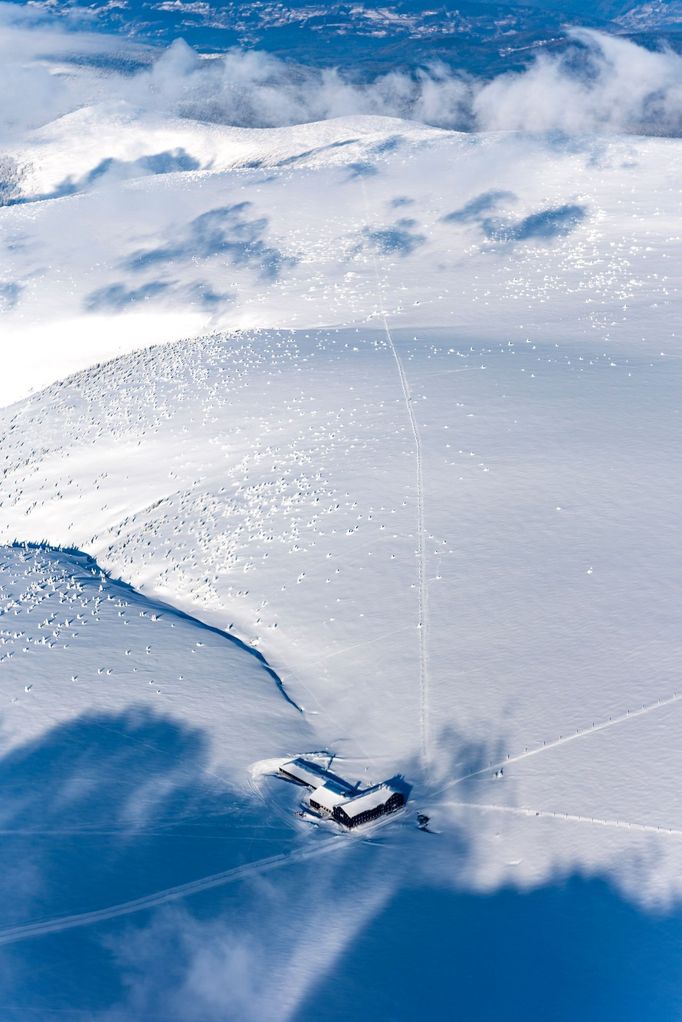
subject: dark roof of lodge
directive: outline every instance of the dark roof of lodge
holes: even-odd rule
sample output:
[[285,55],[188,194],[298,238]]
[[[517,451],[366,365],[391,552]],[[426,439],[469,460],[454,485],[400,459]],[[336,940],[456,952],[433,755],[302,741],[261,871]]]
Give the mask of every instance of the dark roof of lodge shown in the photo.
[[392,795],[401,793],[396,789],[385,783],[382,783],[362,792],[339,805],[338,809],[343,811],[348,818],[354,818],[362,813],[375,809],[386,804]]

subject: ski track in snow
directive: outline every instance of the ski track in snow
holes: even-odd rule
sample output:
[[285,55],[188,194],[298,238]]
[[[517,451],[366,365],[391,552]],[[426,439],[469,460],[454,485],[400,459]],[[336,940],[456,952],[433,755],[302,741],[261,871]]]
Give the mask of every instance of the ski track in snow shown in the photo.
[[374,644],[392,636],[405,633],[403,628],[396,628],[357,643],[350,644],[314,659],[312,663],[323,663],[330,659],[346,653],[352,650]]
[[395,347],[385,313],[382,310],[381,315],[388,343],[397,367],[415,444],[416,464],[417,500],[418,620],[420,672],[420,703],[421,755],[423,767],[427,767],[430,760],[428,669],[427,630],[428,597],[425,564],[425,545],[423,463],[421,439],[414,412],[412,395],[402,362]]
[[[427,631],[428,601],[425,548],[425,519],[422,440],[413,406],[413,397],[404,366],[395,346],[382,299],[383,293],[375,252],[371,249],[371,256],[377,288],[377,294],[381,303],[380,315],[389,348],[396,366],[413,437],[416,460],[418,593],[418,620],[420,675],[419,681],[420,697],[420,726],[421,740],[420,747],[422,766],[425,770],[430,762],[431,743],[430,739]],[[367,219],[369,219],[369,206],[365,183],[360,179]]]
[[282,853],[242,865],[220,873],[211,875],[126,902],[92,911],[14,926],[0,931],[0,946],[28,939],[95,924],[161,906],[201,892],[227,885],[275,870],[287,865],[303,861],[349,845],[341,838],[336,837],[308,848],[304,848],[287,853]]
[[434,797],[467,780],[520,761],[610,728],[642,716],[661,708],[672,705],[682,699],[682,693],[675,693],[671,696],[645,705],[637,710],[629,711],[579,730],[569,736],[561,736],[557,739],[497,762],[454,779],[432,794]]
[[476,803],[449,801],[442,804],[458,808],[467,809],[484,812],[489,811],[499,812],[518,816],[560,820],[565,822],[580,823],[612,828],[623,829],[646,833],[663,834],[676,837],[682,837],[682,829],[672,828],[617,819],[584,816],[557,811],[537,809],[525,807],[507,806],[491,803]]

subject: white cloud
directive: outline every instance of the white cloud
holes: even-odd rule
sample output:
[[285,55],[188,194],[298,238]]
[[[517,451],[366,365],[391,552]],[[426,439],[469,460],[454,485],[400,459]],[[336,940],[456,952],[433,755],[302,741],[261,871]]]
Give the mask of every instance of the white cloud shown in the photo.
[[[413,74],[390,72],[369,83],[357,83],[342,69],[319,69],[294,65],[264,52],[232,50],[219,57],[203,58],[180,39],[161,53],[128,41],[84,31],[84,23],[71,18],[49,19],[45,12],[0,3],[0,138],[11,139],[66,112],[106,99],[123,100],[142,109],[207,121],[246,126],[278,126],[352,114],[376,114],[410,118],[443,127],[460,129],[583,132],[628,132],[678,135],[682,126],[682,57],[669,50],[649,51],[625,39],[582,29],[572,31],[573,43],[563,54],[540,54],[526,71],[502,75],[485,83],[436,63]],[[139,69],[131,74],[129,60],[137,60]]]
[[[148,59],[148,49],[116,38],[82,30],[86,23],[72,11],[59,19],[38,8],[0,3],[0,144],[16,140],[24,131],[41,125],[104,95],[110,85],[115,91],[124,75],[118,74],[108,78],[87,69],[87,61],[94,57],[115,60],[117,56],[125,55],[127,59]],[[80,67],[71,63],[76,58],[83,62]]]
[[476,90],[473,109],[477,126],[489,130],[564,131],[568,133],[597,131],[679,135],[682,124],[682,58],[669,50],[651,52],[624,39],[586,30],[573,30],[572,37],[584,48],[577,70],[575,66],[575,49],[562,56],[540,56],[525,73],[501,76]]
[[561,55],[540,55],[527,70],[485,82],[454,72],[440,63],[418,71],[414,76],[393,71],[367,84],[357,84],[338,69],[319,70],[294,66],[262,52],[229,51],[221,60],[200,60],[188,46],[178,40],[150,69],[128,81],[129,99],[198,118],[245,125],[275,126],[357,113],[401,116],[448,128],[460,129],[587,132],[628,132],[678,135],[682,126],[682,58],[669,50],[649,51],[627,40],[586,30],[572,31],[574,45]]

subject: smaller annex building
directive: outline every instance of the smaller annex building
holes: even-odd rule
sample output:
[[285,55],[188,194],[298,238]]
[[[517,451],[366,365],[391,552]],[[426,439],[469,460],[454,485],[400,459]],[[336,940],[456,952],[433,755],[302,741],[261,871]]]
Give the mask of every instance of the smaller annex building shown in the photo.
[[353,786],[316,762],[298,757],[282,764],[279,768],[279,773],[287,779],[308,787],[314,789],[329,783],[336,785],[341,790],[345,791],[349,795],[353,790]]
[[279,766],[279,772],[284,778],[312,789],[305,800],[314,813],[332,820],[349,829],[363,825],[400,809],[406,802],[405,786],[384,782],[364,790],[360,789],[316,763],[299,757]]

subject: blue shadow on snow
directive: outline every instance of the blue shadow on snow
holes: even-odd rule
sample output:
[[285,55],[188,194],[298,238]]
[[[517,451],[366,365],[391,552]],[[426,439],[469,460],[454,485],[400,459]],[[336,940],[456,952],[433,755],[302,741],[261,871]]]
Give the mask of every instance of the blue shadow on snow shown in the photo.
[[[234,792],[205,770],[209,763],[204,733],[147,710],[133,709],[119,714],[91,714],[62,725],[0,758],[0,783],[3,793],[0,852],[0,931],[35,920],[52,921],[83,912],[105,909],[281,852],[292,845],[292,831],[254,799]],[[96,926],[52,931],[0,947],[0,981],[3,1002],[9,1001],[20,1017],[43,1018],[104,1010],[125,994],[126,977],[105,947],[107,934],[119,934],[129,926],[144,926],[150,919],[148,908],[128,918],[99,921]],[[187,906],[196,918],[212,918],[216,912],[217,892],[195,895]]]
[[414,230],[417,224],[416,220],[409,218],[401,218],[390,228],[365,229],[365,237],[379,249],[383,254],[397,254],[403,256],[409,255],[416,249],[426,242],[426,236]]
[[587,212],[585,207],[574,204],[567,204],[562,206],[545,210],[528,216],[516,222],[509,222],[486,218],[482,220],[481,224],[485,234],[490,240],[514,243],[531,240],[540,240],[549,241],[571,234],[586,218]]
[[[312,991],[296,1017],[296,1022],[317,1022],[323,1002],[325,1022],[413,1022],[416,1018],[465,1019],[470,1022],[668,1022],[682,1018],[682,917],[680,912],[648,915],[625,900],[603,880],[573,876],[565,882],[547,885],[529,892],[507,889],[488,895],[475,895],[440,887],[399,889],[383,912],[371,920],[334,966],[332,987],[327,976]],[[424,841],[440,842],[438,835],[424,835]]]
[[13,195],[7,198],[3,205],[21,205],[74,195],[88,190],[97,184],[110,183],[148,176],[162,175],[175,172],[183,172],[200,169],[201,164],[181,147],[147,155],[134,160],[122,160],[112,157],[104,158],[93,168],[80,178],[67,177],[50,192],[32,196]]
[[483,193],[471,200],[462,207],[442,217],[442,221],[448,223],[480,223],[482,216],[494,209],[503,201],[515,201],[515,194],[507,191],[489,191]]
[[262,279],[273,280],[278,278],[283,267],[295,265],[296,260],[283,254],[280,250],[266,243],[264,236],[268,226],[268,219],[264,217],[253,219],[247,215],[252,203],[246,201],[228,206],[216,208],[199,215],[176,234],[171,242],[152,248],[140,250],[132,254],[122,265],[124,269],[136,272],[198,259],[209,259],[216,256],[226,256],[232,265],[254,268]]

